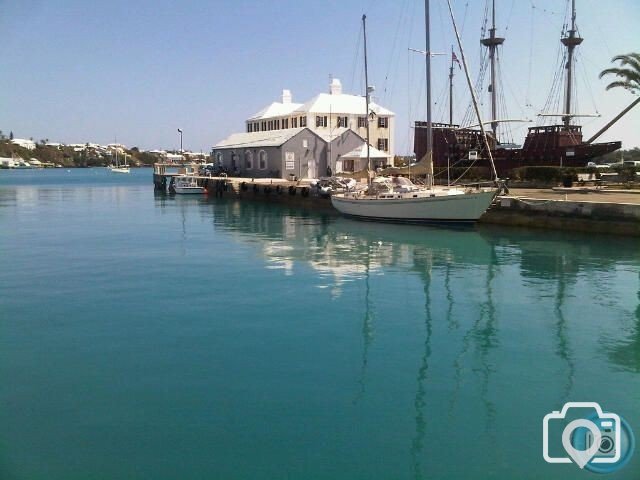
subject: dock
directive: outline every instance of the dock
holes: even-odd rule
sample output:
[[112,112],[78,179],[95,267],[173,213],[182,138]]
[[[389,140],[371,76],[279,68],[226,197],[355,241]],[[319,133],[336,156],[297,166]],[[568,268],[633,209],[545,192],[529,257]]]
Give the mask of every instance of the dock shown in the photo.
[[[604,188],[592,189],[555,189],[511,188],[509,194],[497,197],[492,207],[480,218],[479,223],[523,227],[635,236],[640,236],[640,190],[611,189]],[[254,178],[198,175],[187,166],[180,166],[180,173],[169,173],[162,169],[154,168],[154,185],[156,190],[166,192],[171,178],[180,175],[188,175],[204,188],[210,198],[230,197],[246,200],[287,204],[338,215],[328,197],[319,195],[308,180],[293,181],[276,178]]]

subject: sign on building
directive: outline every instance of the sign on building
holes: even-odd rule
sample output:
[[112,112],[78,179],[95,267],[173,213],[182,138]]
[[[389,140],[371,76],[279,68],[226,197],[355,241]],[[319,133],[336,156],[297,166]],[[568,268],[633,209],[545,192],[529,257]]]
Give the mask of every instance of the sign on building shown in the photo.
[[294,152],[285,152],[285,169],[288,170],[294,170],[295,168],[295,156]]

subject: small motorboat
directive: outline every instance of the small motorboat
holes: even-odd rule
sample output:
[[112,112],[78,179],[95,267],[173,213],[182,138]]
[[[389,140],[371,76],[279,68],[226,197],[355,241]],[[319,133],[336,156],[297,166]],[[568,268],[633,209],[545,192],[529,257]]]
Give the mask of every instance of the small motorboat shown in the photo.
[[197,180],[193,177],[175,177],[173,185],[173,188],[176,194],[201,194],[205,192],[204,187],[198,185]]

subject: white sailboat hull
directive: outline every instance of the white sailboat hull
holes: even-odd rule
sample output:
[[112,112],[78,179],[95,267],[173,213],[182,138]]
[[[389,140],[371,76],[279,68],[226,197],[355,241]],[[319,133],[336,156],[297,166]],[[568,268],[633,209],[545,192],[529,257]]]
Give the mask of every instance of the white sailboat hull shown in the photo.
[[411,193],[394,196],[397,198],[382,198],[371,196],[351,196],[347,194],[336,194],[331,197],[332,204],[342,215],[368,220],[410,223],[421,223],[474,222],[478,220],[491,204],[497,193],[496,189],[491,189],[468,193],[452,195],[440,195],[420,194],[415,198]]
[[130,169],[127,167],[109,167],[112,172],[117,173],[130,173]]

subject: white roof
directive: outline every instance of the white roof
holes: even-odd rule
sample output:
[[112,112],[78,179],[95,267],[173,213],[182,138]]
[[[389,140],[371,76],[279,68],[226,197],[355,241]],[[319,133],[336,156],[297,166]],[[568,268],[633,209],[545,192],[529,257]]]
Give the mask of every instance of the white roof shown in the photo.
[[285,116],[290,114],[302,106],[302,104],[296,103],[286,103],[274,102],[258,112],[247,119],[247,121],[254,121],[259,120],[265,118],[271,118],[276,117]]
[[[364,116],[366,109],[366,97],[346,94],[337,94],[321,93],[298,108],[297,111],[301,113],[320,113],[347,114],[359,114]],[[370,102],[369,108],[378,115],[393,116],[396,115],[389,110],[373,102]]]
[[[342,158],[367,158],[367,152],[366,143],[364,143],[353,150],[340,156]],[[377,149],[372,146],[369,146],[369,154],[370,158],[389,158],[390,155]]]
[[307,127],[302,128],[288,129],[246,133],[235,133],[215,145],[214,148],[233,148],[256,147],[279,146],[283,144],[291,138],[303,130],[307,129]]

